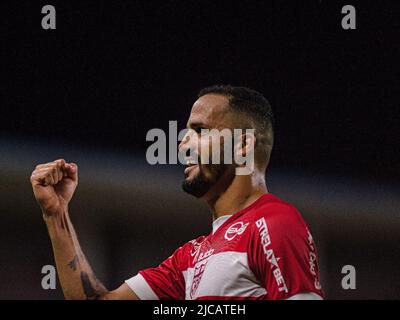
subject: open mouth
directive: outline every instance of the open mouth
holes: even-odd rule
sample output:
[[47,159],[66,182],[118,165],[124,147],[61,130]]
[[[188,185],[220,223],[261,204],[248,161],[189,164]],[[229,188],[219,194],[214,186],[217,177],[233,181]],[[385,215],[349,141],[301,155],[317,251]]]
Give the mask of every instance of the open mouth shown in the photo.
[[198,162],[197,164],[196,162],[192,160],[188,160],[186,163],[186,167],[184,171],[185,176],[187,176],[193,169],[194,171],[194,168],[198,166]]

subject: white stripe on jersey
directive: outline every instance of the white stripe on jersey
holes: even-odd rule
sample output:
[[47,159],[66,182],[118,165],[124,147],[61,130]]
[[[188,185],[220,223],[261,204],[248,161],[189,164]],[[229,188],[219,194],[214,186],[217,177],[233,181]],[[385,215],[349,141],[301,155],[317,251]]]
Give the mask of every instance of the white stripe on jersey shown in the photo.
[[125,281],[125,282],[130,288],[139,298],[141,300],[159,300],[158,296],[156,295],[152,289],[145,280],[142,275],[138,274],[137,275]]
[[[194,268],[189,268],[183,272],[186,290],[185,299],[194,299],[207,296],[224,297],[258,297],[266,295],[266,291],[258,281],[248,265],[247,253],[230,251],[227,251],[215,254],[204,260],[197,263]],[[192,285],[197,282],[199,283],[197,288]],[[203,267],[203,273],[201,273]]]

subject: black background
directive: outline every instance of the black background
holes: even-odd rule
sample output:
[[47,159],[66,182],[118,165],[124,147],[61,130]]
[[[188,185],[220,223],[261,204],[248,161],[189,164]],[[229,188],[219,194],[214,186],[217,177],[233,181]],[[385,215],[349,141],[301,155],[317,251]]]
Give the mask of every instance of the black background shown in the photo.
[[143,150],[149,144],[144,140],[148,130],[157,127],[167,129],[169,120],[178,120],[179,126],[184,127],[197,91],[205,86],[217,83],[249,86],[263,92],[272,105],[277,119],[275,149],[271,166],[349,175],[375,179],[396,180],[399,173],[399,68],[399,12],[392,3],[373,1],[353,2],[357,11],[357,30],[343,30],[341,25],[343,1],[289,1],[238,2],[176,1],[172,2],[128,1],[83,1],[79,2],[52,1],[57,11],[57,30],[42,30],[41,25],[43,0],[2,4],[2,71],[1,134],[33,139],[42,138],[52,141],[64,141],[96,147],[109,147],[121,151]]
[[[0,68],[0,152],[0,206],[1,219],[0,246],[0,298],[45,299],[63,298],[59,284],[55,293],[41,290],[42,265],[54,263],[50,243],[28,181],[33,165],[65,155],[80,165],[80,186],[72,204],[73,218],[84,250],[99,276],[112,289],[142,268],[154,266],[170,255],[176,247],[198,235],[208,232],[211,219],[208,210],[180,191],[178,175],[164,176],[165,167],[142,166],[147,146],[146,133],[153,128],[168,129],[168,121],[177,120],[180,128],[184,128],[198,89],[217,83],[248,86],[261,91],[272,104],[276,119],[276,139],[270,166],[272,191],[298,206],[313,231],[319,250],[324,288],[328,299],[381,298],[399,298],[399,227],[400,121],[399,102],[400,11],[395,1],[219,1],[1,1]],[[358,290],[343,291],[341,267],[353,263],[357,268]],[[57,30],[41,29],[41,7],[47,4],[55,5],[57,13]],[[343,30],[341,8],[347,4],[355,5],[357,15],[357,30]],[[122,154],[129,160],[108,160],[107,156]]]

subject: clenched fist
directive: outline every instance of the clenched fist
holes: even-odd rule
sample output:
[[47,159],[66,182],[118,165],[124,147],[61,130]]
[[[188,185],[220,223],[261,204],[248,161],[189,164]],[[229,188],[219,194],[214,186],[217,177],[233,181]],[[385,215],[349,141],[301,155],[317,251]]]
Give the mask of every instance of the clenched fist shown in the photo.
[[41,208],[44,215],[50,216],[62,213],[62,211],[67,209],[68,204],[73,195],[78,183],[78,169],[76,164],[72,163],[67,163],[63,158],[55,161],[44,164],[39,164],[32,173],[30,179],[35,197]]

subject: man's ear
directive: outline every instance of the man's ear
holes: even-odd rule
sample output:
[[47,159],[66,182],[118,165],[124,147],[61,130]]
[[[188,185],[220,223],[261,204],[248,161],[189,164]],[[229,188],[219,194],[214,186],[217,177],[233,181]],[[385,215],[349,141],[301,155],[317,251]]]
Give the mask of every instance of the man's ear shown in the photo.
[[250,174],[254,171],[254,155],[255,151],[256,139],[254,132],[254,129],[246,129],[244,133],[240,130],[240,133],[238,132],[234,134],[234,159],[236,164],[240,167],[245,167],[244,170],[237,168],[237,174],[241,175],[245,175]]
[[239,159],[239,157],[245,157],[252,153],[254,153],[256,142],[256,138],[254,133],[254,129],[246,129],[246,131],[241,133],[242,134],[238,135],[235,134],[234,139],[234,157],[235,159]]

